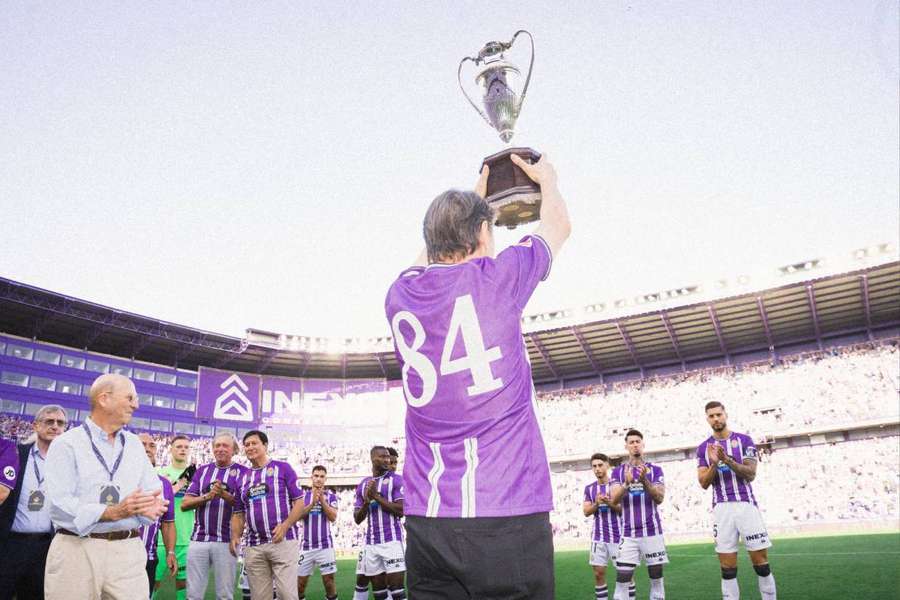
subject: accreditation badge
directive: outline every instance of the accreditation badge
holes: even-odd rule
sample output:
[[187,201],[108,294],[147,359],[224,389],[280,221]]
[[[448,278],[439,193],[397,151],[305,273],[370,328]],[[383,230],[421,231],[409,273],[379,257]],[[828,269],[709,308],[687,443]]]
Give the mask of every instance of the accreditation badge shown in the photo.
[[118,487],[112,484],[101,487],[99,502],[107,506],[112,506],[118,503],[120,499]]
[[45,498],[43,492],[39,490],[35,490],[29,494],[28,499],[27,505],[30,512],[36,512],[42,510],[44,504]]

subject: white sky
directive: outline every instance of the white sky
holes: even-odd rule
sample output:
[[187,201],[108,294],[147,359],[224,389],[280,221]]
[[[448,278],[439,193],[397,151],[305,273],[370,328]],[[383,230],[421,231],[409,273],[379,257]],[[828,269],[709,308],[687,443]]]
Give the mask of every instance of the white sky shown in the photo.
[[[140,314],[234,335],[249,327],[303,335],[386,335],[383,296],[392,280],[421,250],[421,220],[429,200],[448,187],[471,187],[482,157],[503,145],[465,101],[455,85],[458,60],[492,39],[508,39],[517,28],[531,29],[536,41],[535,72],[514,141],[547,152],[557,167],[573,220],[574,234],[527,312],[548,310],[744,272],[899,239],[898,23],[897,2],[808,2],[530,3],[518,1],[453,3],[267,3],[3,3],[0,22],[0,275]],[[499,234],[500,245],[528,230]]]

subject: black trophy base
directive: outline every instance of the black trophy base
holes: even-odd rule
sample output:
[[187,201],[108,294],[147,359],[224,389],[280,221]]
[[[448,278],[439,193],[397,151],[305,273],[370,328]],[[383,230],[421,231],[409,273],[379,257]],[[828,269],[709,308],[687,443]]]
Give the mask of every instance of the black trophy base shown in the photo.
[[487,184],[487,195],[485,199],[494,211],[496,225],[513,229],[519,225],[539,220],[541,199],[540,187],[527,176],[524,171],[512,162],[510,155],[517,154],[526,161],[533,164],[539,160],[541,155],[531,148],[518,147],[504,150],[487,157],[483,161],[490,169]]

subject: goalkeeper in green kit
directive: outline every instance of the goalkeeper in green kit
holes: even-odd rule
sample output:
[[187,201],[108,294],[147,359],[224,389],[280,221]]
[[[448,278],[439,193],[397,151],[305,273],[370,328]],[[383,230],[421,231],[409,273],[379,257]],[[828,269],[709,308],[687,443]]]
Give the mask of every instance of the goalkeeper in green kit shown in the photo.
[[[186,512],[181,510],[181,504],[196,467],[189,463],[190,439],[184,435],[177,435],[170,441],[170,449],[171,461],[169,465],[158,469],[159,474],[169,480],[173,487],[175,506],[176,543],[174,551],[178,566],[176,577],[176,600],[186,600],[186,572],[188,548],[194,523],[194,514],[190,511]],[[158,546],[159,559],[156,576],[156,589],[158,590],[167,572],[164,547],[161,542]]]

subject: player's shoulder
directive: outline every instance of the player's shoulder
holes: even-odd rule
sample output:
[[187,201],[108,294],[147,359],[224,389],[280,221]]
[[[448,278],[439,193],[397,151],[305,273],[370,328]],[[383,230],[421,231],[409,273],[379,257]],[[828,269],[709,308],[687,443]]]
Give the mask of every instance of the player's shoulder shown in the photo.
[[584,491],[587,492],[591,491],[594,486],[598,484],[597,483],[596,481],[588,483],[584,488]]
[[697,447],[698,451],[699,451],[713,442],[713,437],[714,436],[710,435],[701,442]]

